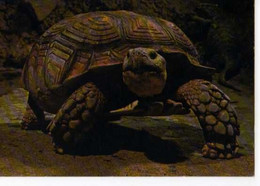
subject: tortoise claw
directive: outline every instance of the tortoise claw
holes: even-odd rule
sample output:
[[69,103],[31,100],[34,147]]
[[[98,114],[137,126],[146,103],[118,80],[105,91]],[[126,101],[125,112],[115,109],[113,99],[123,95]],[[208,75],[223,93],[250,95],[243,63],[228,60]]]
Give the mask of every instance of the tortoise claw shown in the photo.
[[237,153],[239,148],[238,144],[232,147],[231,144],[223,145],[224,144],[214,143],[207,143],[203,146],[202,151],[202,155],[207,158],[214,159],[231,159],[237,156]]

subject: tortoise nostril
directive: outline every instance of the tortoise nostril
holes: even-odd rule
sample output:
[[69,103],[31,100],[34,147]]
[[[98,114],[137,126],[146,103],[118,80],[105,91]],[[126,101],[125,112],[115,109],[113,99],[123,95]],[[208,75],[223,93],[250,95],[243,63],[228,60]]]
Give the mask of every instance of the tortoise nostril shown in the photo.
[[155,59],[157,57],[157,53],[154,51],[153,51],[149,53],[149,56],[151,59]]

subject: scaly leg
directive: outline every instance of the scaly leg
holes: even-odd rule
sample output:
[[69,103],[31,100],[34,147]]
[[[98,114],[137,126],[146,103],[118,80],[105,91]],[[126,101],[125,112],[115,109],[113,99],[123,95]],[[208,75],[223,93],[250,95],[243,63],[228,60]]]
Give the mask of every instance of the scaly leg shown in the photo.
[[69,148],[74,146],[86,136],[88,132],[92,129],[103,112],[104,100],[104,96],[96,87],[93,83],[87,83],[75,91],[65,102],[47,128],[50,132],[53,137],[53,144],[54,142],[56,152],[61,154]]
[[196,79],[197,80],[192,80],[178,88],[177,93],[177,99],[181,101],[185,104],[189,106],[197,116],[203,131],[206,143],[202,149],[202,153],[204,157],[208,157],[213,159],[218,158],[225,158],[229,159],[233,157],[237,154],[238,148],[238,144],[236,138],[240,133],[239,130],[239,126],[237,122],[237,116],[235,111],[231,105],[229,97],[222,92],[219,88],[209,82],[204,80]]

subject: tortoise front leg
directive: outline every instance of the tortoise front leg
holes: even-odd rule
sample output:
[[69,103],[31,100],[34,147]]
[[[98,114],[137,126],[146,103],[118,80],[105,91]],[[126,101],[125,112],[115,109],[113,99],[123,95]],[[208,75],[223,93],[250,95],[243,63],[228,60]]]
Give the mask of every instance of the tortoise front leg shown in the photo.
[[239,126],[237,122],[237,118],[235,110],[232,107],[230,103],[230,99],[219,89],[214,85],[207,81],[198,79],[196,80],[192,80],[178,88],[177,93],[177,99],[182,101],[192,109],[198,118],[203,131],[206,143],[202,149],[202,153],[204,157],[208,157],[213,159],[218,158],[226,158],[228,159],[233,157],[237,154],[238,148],[238,144],[236,138],[239,134]]
[[63,154],[67,149],[74,146],[81,141],[94,126],[100,118],[103,111],[104,101],[104,97],[102,93],[96,87],[93,83],[87,83],[81,87],[74,92],[66,101],[57,113],[56,115],[46,129],[50,132],[53,137],[53,141],[55,148],[56,152]]

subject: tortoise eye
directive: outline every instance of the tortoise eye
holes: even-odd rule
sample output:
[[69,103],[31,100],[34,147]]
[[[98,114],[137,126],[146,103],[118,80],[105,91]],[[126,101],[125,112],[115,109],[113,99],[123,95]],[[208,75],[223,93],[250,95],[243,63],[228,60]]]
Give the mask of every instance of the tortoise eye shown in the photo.
[[155,59],[157,57],[157,53],[153,51],[149,53],[149,57],[152,59]]

